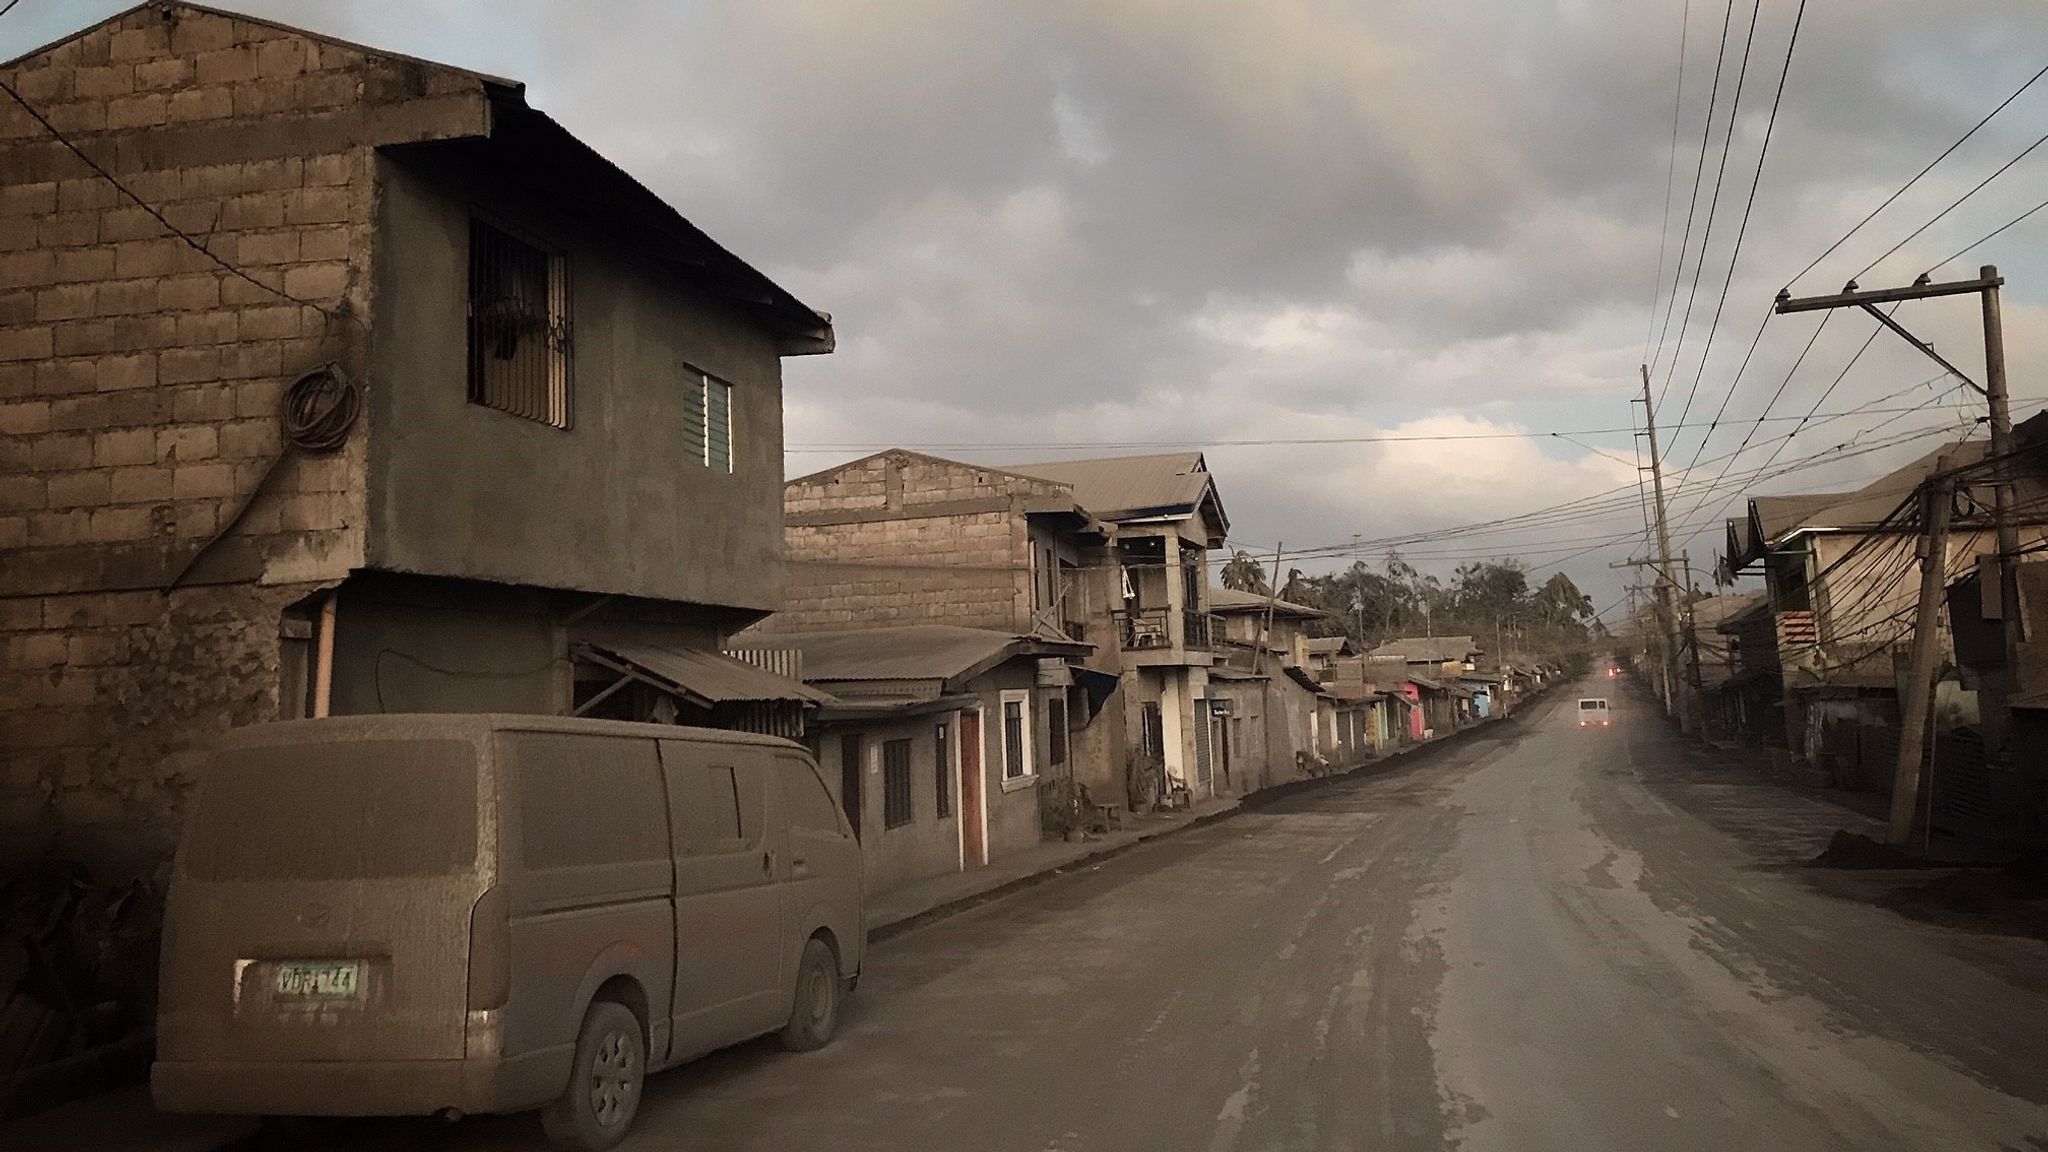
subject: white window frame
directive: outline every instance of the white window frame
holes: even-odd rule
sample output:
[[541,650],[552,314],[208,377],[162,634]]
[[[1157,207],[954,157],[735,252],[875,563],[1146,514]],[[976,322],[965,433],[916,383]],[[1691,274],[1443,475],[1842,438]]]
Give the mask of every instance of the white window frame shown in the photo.
[[[1004,792],[1011,792],[1033,785],[1037,774],[1034,753],[1034,710],[1032,706],[1032,691],[1020,690],[1001,690],[998,699],[998,734],[997,747],[1001,772],[1001,787]],[[1007,707],[1012,702],[1020,704],[1021,719],[1020,730],[1022,773],[1016,776],[1009,775],[1009,734],[1007,724]]]
[[[696,378],[698,410],[702,424],[702,439],[692,446],[695,462],[723,476],[736,473],[737,414],[734,402],[737,390],[733,383],[694,365],[685,365],[686,372]],[[712,461],[712,426],[710,397],[714,386],[724,389],[725,419],[725,467],[718,469]]]

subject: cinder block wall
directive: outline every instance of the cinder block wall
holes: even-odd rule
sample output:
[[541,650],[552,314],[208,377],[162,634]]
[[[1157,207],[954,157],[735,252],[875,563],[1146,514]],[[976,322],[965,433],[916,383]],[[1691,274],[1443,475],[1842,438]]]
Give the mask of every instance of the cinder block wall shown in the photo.
[[[338,454],[287,452],[280,431],[280,401],[291,379],[332,359],[359,378],[367,332],[371,146],[394,135],[397,114],[450,93],[442,72],[382,59],[261,24],[177,8],[139,10],[22,60],[1,75],[57,129],[135,195],[126,195],[13,101],[0,100],[0,554],[0,857],[15,859],[49,850],[112,869],[149,866],[171,844],[185,776],[180,753],[213,732],[277,714],[280,617],[288,605],[339,580],[361,560],[364,421]],[[192,558],[261,486],[237,525],[195,565]],[[472,121],[481,115],[481,92],[456,110]],[[431,135],[430,117],[416,117],[409,130]],[[180,240],[156,214],[199,242]]]
[[1018,631],[1029,630],[1031,613],[1031,549],[1025,503],[1027,497],[1059,495],[1063,490],[1051,483],[907,453],[889,453],[791,483],[784,490],[789,588],[785,607],[761,627],[772,632],[914,624],[946,624]]

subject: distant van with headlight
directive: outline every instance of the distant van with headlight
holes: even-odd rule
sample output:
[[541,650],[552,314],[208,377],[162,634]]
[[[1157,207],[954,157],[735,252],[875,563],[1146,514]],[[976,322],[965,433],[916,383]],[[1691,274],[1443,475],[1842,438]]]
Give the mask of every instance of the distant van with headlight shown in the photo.
[[1578,723],[1580,727],[1610,726],[1610,710],[1607,698],[1581,698],[1578,703]]
[[770,1031],[795,1051],[828,1043],[863,962],[862,855],[851,829],[808,752],[790,741],[735,732],[606,721],[507,715],[388,715],[296,721],[237,729],[204,762],[167,895],[153,1097],[165,1111],[273,1115],[454,1115],[542,1108],[546,1131],[561,1145],[595,1152],[618,1142],[637,1113],[643,1074]]

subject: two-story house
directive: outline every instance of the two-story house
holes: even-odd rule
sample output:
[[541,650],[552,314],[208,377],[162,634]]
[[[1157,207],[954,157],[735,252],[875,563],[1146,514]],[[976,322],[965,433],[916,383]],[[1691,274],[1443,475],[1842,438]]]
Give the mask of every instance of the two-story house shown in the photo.
[[1344,742],[1338,690],[1318,681],[1308,663],[1309,628],[1328,619],[1322,611],[1272,596],[1213,586],[1207,591],[1218,661],[1208,669],[1212,740],[1225,784],[1235,791],[1251,791],[1343,765],[1354,746]]
[[[1919,582],[1916,576],[1922,529],[1915,509],[1916,493],[1945,457],[1953,469],[1980,463],[1989,449],[1987,440],[1950,443],[1853,491],[1752,497],[1743,516],[1726,526],[1729,570],[1763,574],[1770,627],[1766,629],[1757,608],[1730,617],[1721,627],[1741,633],[1741,664],[1771,670],[1782,688],[1783,740],[1795,756],[1826,768],[1834,782],[1882,789],[1889,786],[1888,753],[1896,720],[1894,652],[1909,639]],[[1995,552],[1989,489],[1964,484],[1953,508],[1943,571],[1953,581]],[[2017,478],[2016,521],[2023,550],[2048,539],[2048,486],[2028,471]],[[2048,425],[2038,417],[2014,431],[2023,443],[2037,441]]]
[[192,5],[142,5],[0,67],[20,101],[0,108],[0,489],[0,843],[17,855],[53,847],[74,859],[145,866],[169,850],[186,781],[181,753],[225,728],[267,719],[376,711],[494,710],[711,720],[815,705],[822,696],[717,655],[723,638],[778,608],[782,590],[781,357],[831,351],[830,322],[708,237],[667,203],[532,106],[514,82]]
[[1209,552],[1222,546],[1228,531],[1227,515],[1201,453],[1184,453],[1072,460],[1008,466],[1009,471],[1064,484],[1091,514],[1114,527],[1113,552],[1094,570],[1096,594],[1089,599],[1091,627],[1101,626],[1105,644],[1118,648],[1127,745],[1131,748],[1133,801],[1145,803],[1212,796],[1218,792],[1218,775],[1208,697],[1208,668],[1217,661],[1214,621],[1207,609]]

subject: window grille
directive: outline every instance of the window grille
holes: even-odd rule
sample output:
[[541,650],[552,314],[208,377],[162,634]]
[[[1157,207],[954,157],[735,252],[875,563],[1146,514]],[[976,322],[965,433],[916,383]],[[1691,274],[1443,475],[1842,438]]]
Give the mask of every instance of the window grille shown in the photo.
[[570,321],[566,256],[534,245],[481,220],[471,220],[468,313],[468,399],[475,403],[560,428],[570,427]]

